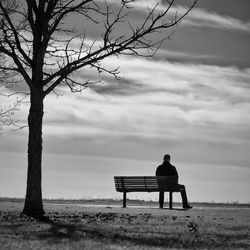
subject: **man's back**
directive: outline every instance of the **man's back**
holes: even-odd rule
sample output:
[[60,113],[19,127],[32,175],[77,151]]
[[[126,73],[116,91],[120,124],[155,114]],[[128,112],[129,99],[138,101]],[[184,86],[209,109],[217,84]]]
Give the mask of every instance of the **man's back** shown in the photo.
[[[176,176],[178,181],[178,173],[175,167],[170,162],[171,157],[170,156],[169,154],[166,154],[163,159],[163,163],[157,167],[156,174],[156,176]],[[182,187],[181,193],[183,205],[183,208],[188,209],[193,208],[188,203],[185,187],[186,186],[178,184],[179,187]],[[163,208],[164,198],[164,191],[160,191],[159,194],[159,202],[160,208]],[[161,184],[162,183],[159,183],[159,187]],[[160,181],[159,179],[158,181]]]
[[175,166],[174,166],[169,162],[165,161],[165,162],[157,167],[156,174],[156,176],[177,176],[178,178],[178,174],[176,169]]

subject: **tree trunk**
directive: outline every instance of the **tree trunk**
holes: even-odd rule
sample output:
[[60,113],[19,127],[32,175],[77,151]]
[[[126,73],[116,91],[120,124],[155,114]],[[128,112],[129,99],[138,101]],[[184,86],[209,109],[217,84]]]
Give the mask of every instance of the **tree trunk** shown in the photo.
[[25,204],[22,213],[23,214],[34,217],[41,217],[45,213],[43,208],[42,195],[42,168],[41,170],[42,162],[42,132],[43,108],[43,96],[42,89],[31,90],[30,99],[30,107],[28,119],[29,132],[28,145],[28,165],[27,182]]

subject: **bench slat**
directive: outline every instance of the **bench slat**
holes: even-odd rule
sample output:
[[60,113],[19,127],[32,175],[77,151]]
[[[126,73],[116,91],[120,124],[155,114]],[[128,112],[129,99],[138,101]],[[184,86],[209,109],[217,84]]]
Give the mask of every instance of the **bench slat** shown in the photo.
[[114,177],[115,183],[115,187],[118,192],[139,191],[151,192],[155,191],[156,192],[165,190],[168,191],[170,190],[179,191],[180,187],[178,185],[178,180],[176,176],[116,176]]

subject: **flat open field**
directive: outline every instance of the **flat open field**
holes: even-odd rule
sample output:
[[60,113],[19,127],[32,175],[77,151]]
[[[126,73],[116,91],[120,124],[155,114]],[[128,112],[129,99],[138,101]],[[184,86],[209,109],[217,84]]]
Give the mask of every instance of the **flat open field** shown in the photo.
[[152,206],[132,206],[128,203],[129,208],[123,209],[120,205],[104,204],[100,205],[92,204],[70,204],[66,202],[55,203],[51,202],[45,202],[45,209],[52,222],[40,222],[30,218],[19,215],[23,206],[23,201],[0,200],[0,249],[83,249],[201,249],[250,249],[250,209],[248,206],[242,207],[226,206],[222,207],[218,206],[199,206],[187,211],[180,209],[158,209],[156,205]]

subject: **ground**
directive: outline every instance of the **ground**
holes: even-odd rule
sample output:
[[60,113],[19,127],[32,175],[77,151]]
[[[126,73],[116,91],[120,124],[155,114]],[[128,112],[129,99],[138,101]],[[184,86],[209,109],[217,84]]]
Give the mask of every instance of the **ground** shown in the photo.
[[108,204],[81,204],[65,202],[56,203],[54,202],[45,202],[45,209],[51,221],[49,222],[41,222],[25,216],[19,216],[23,206],[23,201],[0,200],[0,246],[1,250],[18,249],[109,249],[202,249],[250,249],[250,207],[224,206],[225,207],[213,206],[195,207],[191,210],[173,209],[159,209],[155,206],[130,206],[124,210],[120,205]]

